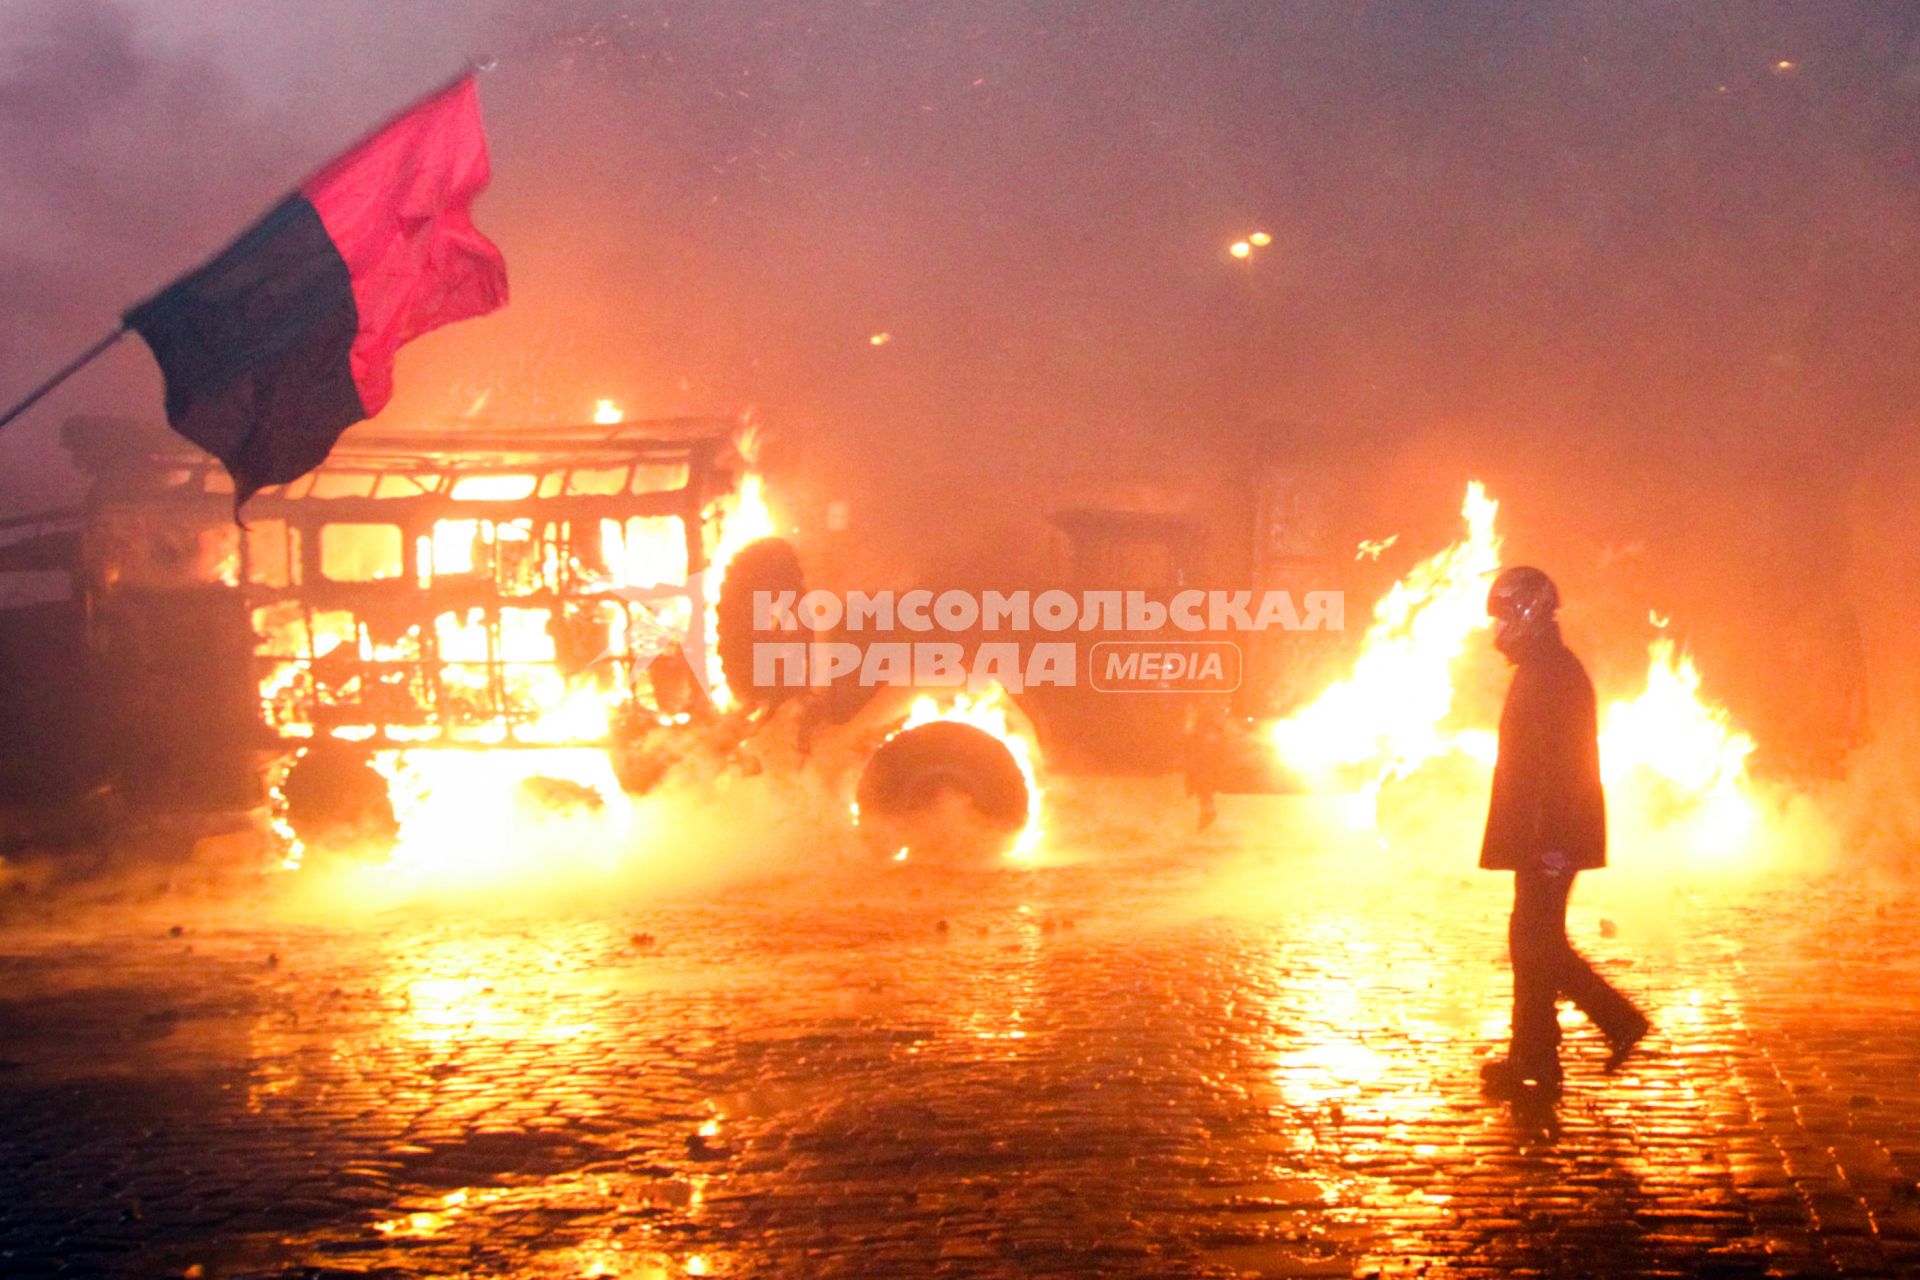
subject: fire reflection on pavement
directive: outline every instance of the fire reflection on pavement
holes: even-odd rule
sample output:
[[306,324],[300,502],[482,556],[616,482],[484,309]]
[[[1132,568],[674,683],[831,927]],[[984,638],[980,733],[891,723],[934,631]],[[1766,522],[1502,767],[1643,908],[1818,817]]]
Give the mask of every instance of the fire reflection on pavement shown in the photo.
[[[1846,1109],[1846,1097],[1889,1092],[1890,1063],[1920,1063],[1920,1043],[1880,1034],[1880,1059],[1809,1062],[1797,1039],[1811,1021],[1830,1048],[1878,1020],[1869,1005],[1913,993],[1830,994],[1861,948],[1893,954],[1888,922],[1838,884],[1596,877],[1576,895],[1575,934],[1648,1005],[1658,1048],[1613,1079],[1599,1076],[1599,1035],[1568,1015],[1568,1094],[1556,1110],[1527,1115],[1481,1098],[1475,1068],[1505,1034],[1504,880],[1380,850],[1372,862],[1343,846],[1281,848],[1252,826],[1179,846],[1058,856],[1047,866],[965,876],[815,877],[544,919],[388,911],[351,924],[242,922],[232,906],[166,929],[14,942],[6,962],[14,989],[4,1142],[23,1170],[0,1242],[33,1275],[61,1240],[83,1239],[98,1274],[150,1274],[154,1259],[215,1274],[292,1275],[319,1264],[414,1274],[602,1275],[1142,1273],[1398,1271],[1441,1259],[1553,1270],[1600,1258],[1619,1271],[1674,1269],[1709,1246],[1756,1258],[1828,1256],[1818,1221],[1769,1189],[1825,1175],[1835,1198],[1897,1225],[1858,1170],[1809,1175],[1796,1145],[1869,1133],[1883,1154],[1914,1138],[1913,1108]],[[1862,935],[1815,946],[1824,905],[1858,922]],[[79,1170],[115,1168],[111,1188]]]

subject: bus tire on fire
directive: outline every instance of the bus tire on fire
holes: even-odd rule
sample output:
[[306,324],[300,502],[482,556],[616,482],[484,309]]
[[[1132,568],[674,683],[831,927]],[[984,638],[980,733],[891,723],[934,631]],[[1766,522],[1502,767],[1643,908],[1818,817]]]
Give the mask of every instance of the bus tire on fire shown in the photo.
[[882,744],[869,760],[856,789],[860,828],[871,849],[892,856],[921,857],[939,861],[983,861],[1009,853],[1028,822],[1030,795],[1024,774],[1008,747],[986,731],[963,722],[938,720],[902,731]]
[[289,768],[280,792],[281,813],[289,829],[309,849],[331,854],[382,856],[389,850],[400,832],[387,780],[375,767],[371,751],[360,745],[323,736],[301,752]]
[[722,673],[739,706],[749,711],[775,708],[801,691],[781,685],[757,687],[754,677],[754,650],[757,643],[795,638],[791,630],[779,627],[756,628],[753,605],[756,594],[796,598],[805,593],[805,578],[798,555],[788,540],[767,536],[743,547],[726,568],[717,603],[716,647]]

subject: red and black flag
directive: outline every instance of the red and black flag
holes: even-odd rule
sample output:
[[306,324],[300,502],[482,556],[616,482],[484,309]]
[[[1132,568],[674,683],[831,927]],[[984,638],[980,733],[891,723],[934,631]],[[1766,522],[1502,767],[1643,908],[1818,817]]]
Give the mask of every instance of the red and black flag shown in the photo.
[[292,481],[320,464],[345,428],[378,412],[391,399],[393,358],[404,343],[445,324],[490,312],[506,303],[507,285],[503,256],[471,223],[470,204],[489,182],[489,162],[472,74],[406,110],[316,174],[213,260],[127,313],[123,319],[151,346],[165,376],[167,417],[175,430],[221,459],[233,477],[237,504],[264,486]]

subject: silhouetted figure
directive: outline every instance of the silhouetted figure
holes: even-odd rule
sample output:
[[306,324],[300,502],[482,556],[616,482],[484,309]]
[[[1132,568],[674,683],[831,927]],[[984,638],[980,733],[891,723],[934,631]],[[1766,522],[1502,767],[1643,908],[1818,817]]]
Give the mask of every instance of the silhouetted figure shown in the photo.
[[1561,1082],[1557,998],[1567,996],[1599,1027],[1613,1045],[1606,1068],[1613,1071],[1649,1029],[1646,1018],[1571,947],[1566,935],[1566,909],[1576,873],[1605,866],[1605,810],[1599,766],[1595,695],[1583,666],[1562,641],[1555,616],[1559,601],[1554,583],[1538,569],[1517,566],[1500,573],[1491,589],[1487,609],[1495,621],[1494,645],[1516,666],[1499,727],[1499,746],[1480,866],[1515,872],[1515,901],[1508,934],[1515,987],[1510,1057],[1486,1064],[1482,1072],[1490,1092],[1512,1097],[1532,1087],[1554,1092]]

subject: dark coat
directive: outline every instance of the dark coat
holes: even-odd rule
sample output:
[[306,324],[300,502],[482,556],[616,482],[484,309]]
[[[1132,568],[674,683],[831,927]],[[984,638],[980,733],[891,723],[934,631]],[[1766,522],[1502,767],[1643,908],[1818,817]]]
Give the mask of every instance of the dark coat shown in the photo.
[[1490,870],[1534,869],[1548,853],[1564,854],[1568,870],[1590,870],[1605,866],[1606,824],[1599,760],[1595,694],[1585,669],[1552,629],[1515,654],[1516,668],[1499,726],[1499,744],[1480,866]]

